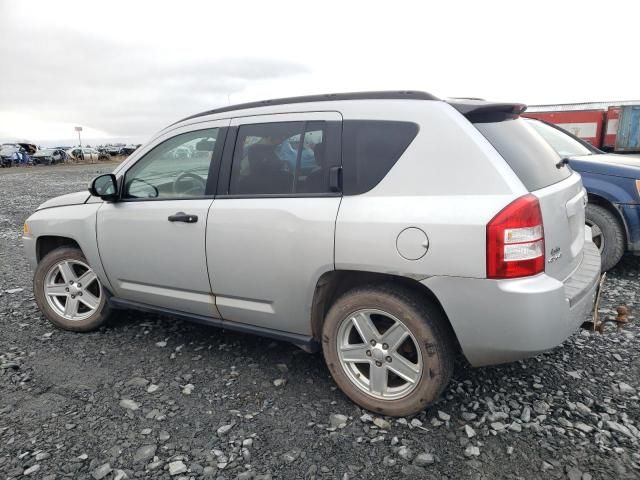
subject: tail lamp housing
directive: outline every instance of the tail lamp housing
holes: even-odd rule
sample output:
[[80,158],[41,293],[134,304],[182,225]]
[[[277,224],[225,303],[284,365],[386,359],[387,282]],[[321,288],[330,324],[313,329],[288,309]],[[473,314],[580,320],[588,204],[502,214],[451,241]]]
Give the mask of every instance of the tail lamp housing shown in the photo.
[[498,213],[488,224],[486,229],[487,243],[486,249],[487,253],[487,277],[493,279],[502,279],[524,277],[538,274],[544,271],[545,248],[543,223],[541,211],[538,199],[531,193],[515,200]]

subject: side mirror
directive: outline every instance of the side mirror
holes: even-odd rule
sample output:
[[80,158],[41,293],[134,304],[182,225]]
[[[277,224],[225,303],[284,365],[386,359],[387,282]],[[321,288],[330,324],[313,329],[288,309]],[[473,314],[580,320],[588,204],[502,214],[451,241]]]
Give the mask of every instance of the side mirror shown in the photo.
[[117,181],[115,175],[111,173],[97,176],[90,184],[88,189],[91,195],[99,197],[106,201],[114,201],[118,199],[118,190]]

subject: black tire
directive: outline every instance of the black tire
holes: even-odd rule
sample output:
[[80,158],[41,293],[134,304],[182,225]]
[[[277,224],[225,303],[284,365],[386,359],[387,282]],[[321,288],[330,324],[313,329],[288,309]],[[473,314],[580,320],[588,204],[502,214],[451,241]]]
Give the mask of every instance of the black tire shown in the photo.
[[38,306],[47,319],[54,325],[61,329],[78,332],[88,332],[96,329],[106,322],[111,312],[107,299],[108,293],[97,281],[101,290],[100,301],[94,313],[90,316],[81,320],[69,320],[60,315],[50,306],[45,294],[44,287],[47,274],[53,266],[63,260],[74,260],[82,262],[89,265],[81,250],[71,247],[61,247],[50,252],[39,262],[34,275],[33,285],[34,295]]
[[[391,416],[403,416],[415,414],[423,410],[438,399],[448,384],[452,375],[456,350],[451,331],[446,318],[439,308],[426,298],[403,288],[392,285],[376,285],[353,289],[342,295],[331,307],[324,322],[322,333],[322,345],[326,363],[336,383],[347,396],[357,404],[373,412]],[[345,372],[338,355],[338,334],[341,323],[361,309],[377,309],[392,315],[403,323],[417,341],[423,360],[422,373],[413,390],[401,398],[389,400],[378,398],[365,392],[354,383]]]
[[612,268],[619,262],[623,255],[625,250],[625,232],[623,227],[615,215],[604,207],[594,204],[588,204],[586,210],[586,225],[598,227],[602,233],[600,239],[594,238],[594,241],[600,250],[601,256],[601,267],[602,271],[606,271]]

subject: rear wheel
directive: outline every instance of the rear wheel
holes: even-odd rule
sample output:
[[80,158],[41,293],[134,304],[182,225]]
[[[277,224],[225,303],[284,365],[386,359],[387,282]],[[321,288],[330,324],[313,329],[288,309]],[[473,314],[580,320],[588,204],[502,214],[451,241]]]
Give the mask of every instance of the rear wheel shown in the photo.
[[75,248],[64,247],[55,250],[46,255],[37,266],[34,278],[34,293],[37,304],[48,320],[56,326],[63,329],[82,332],[94,330],[103,324],[108,318],[109,310],[105,291],[96,275],[79,249]]
[[625,244],[625,233],[622,226],[614,214],[602,206],[593,204],[588,204],[586,210],[586,223],[592,230],[592,240],[599,249],[601,256],[601,265],[602,271],[606,271],[614,267],[620,260],[624,254]]
[[444,316],[433,304],[407,290],[393,286],[374,286],[351,290],[338,299],[328,312],[323,328],[322,342],[325,359],[334,379],[343,392],[359,405],[372,411],[387,415],[400,416],[415,414],[437,400],[449,381],[453,370],[454,351],[453,344]]

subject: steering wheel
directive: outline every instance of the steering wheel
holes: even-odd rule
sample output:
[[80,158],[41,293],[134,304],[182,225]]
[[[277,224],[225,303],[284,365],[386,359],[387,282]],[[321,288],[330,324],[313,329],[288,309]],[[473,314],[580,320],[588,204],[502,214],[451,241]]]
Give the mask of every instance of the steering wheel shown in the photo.
[[[204,195],[206,187],[206,181],[200,176],[194,173],[188,172],[182,172],[175,179],[172,186],[173,193],[176,195],[184,195],[199,194]],[[181,189],[180,184],[186,180],[190,180],[186,185],[191,185],[185,189]]]

